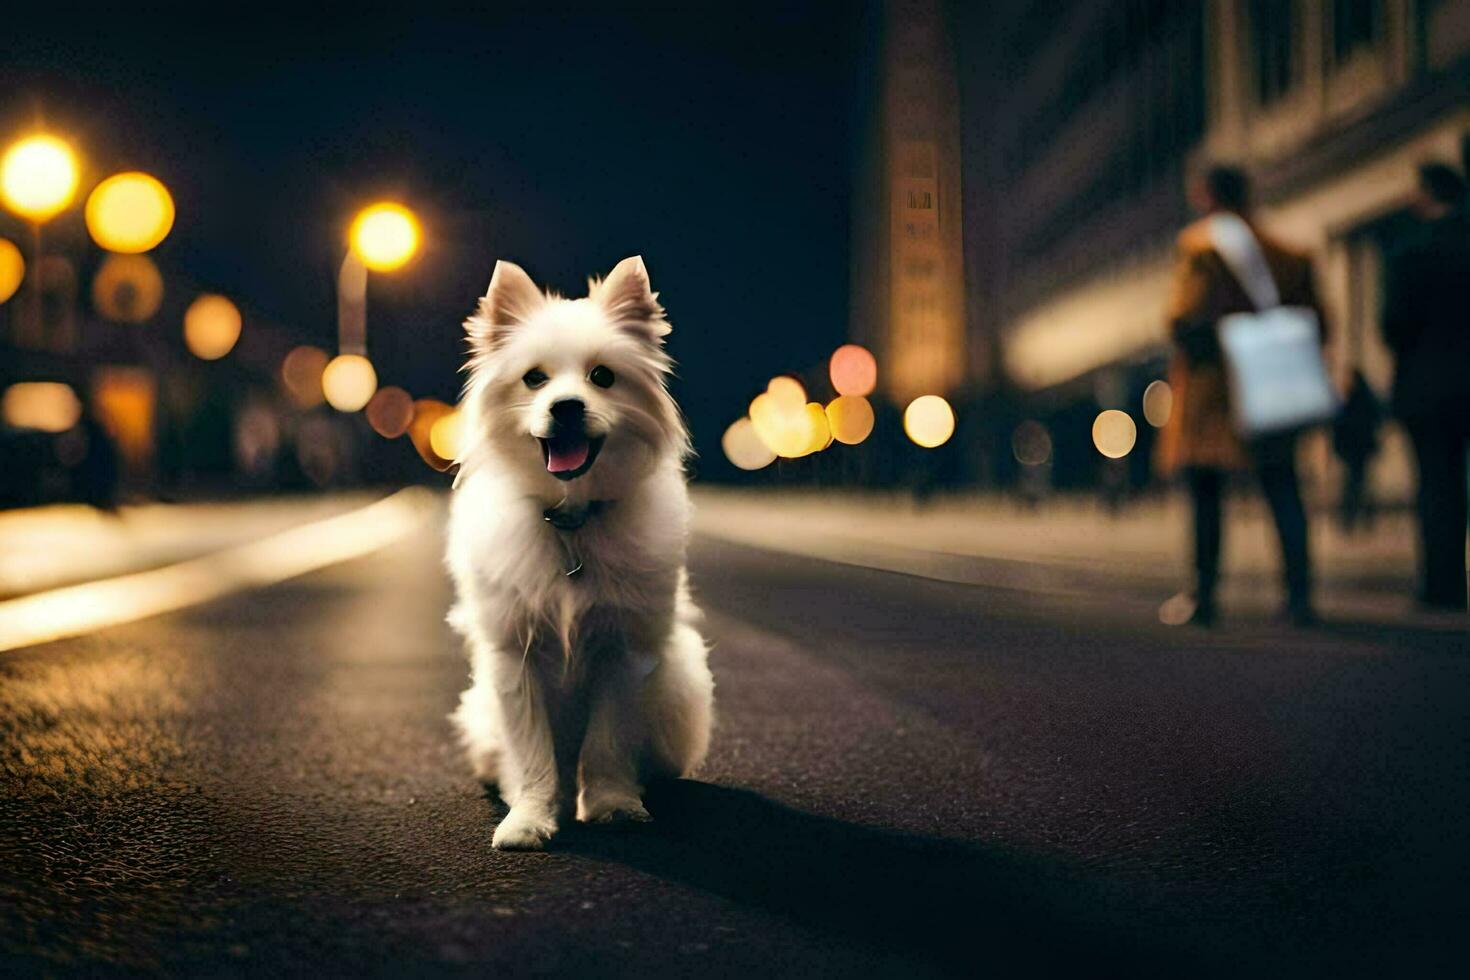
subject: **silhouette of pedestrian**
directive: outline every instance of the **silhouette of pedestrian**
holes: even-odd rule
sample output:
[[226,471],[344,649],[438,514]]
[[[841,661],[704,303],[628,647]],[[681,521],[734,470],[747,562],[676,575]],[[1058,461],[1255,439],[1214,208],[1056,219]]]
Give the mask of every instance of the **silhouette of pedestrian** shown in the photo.
[[1192,588],[1164,603],[1159,618],[1171,624],[1211,625],[1215,619],[1222,534],[1223,499],[1230,473],[1251,468],[1269,504],[1281,548],[1287,597],[1286,612],[1291,621],[1304,626],[1315,620],[1311,602],[1307,518],[1303,507],[1296,466],[1297,432],[1287,431],[1254,439],[1248,445],[1238,433],[1216,325],[1227,315],[1256,311],[1256,303],[1215,242],[1218,215],[1243,219],[1283,305],[1314,310],[1323,326],[1310,260],[1275,243],[1249,223],[1250,189],[1248,177],[1238,168],[1217,165],[1190,186],[1191,200],[1204,217],[1179,234],[1176,267],[1167,316],[1175,350],[1170,372],[1175,407],[1160,436],[1157,452],[1162,473],[1182,472],[1192,500],[1195,581]]
[[1445,164],[1422,165],[1413,209],[1420,222],[1418,233],[1387,260],[1382,326],[1384,339],[1396,358],[1392,407],[1409,434],[1417,462],[1418,478],[1417,511],[1420,535],[1420,601],[1429,607],[1466,610],[1467,445],[1470,441],[1470,317],[1466,291],[1470,286],[1470,225],[1465,212],[1465,183],[1458,173]]

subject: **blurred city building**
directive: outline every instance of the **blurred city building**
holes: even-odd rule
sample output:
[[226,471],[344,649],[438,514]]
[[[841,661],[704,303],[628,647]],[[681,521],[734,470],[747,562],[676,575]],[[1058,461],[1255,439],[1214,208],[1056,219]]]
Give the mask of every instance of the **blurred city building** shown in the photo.
[[875,62],[874,89],[866,94],[871,110],[866,121],[855,200],[852,335],[878,356],[882,394],[899,407],[925,394],[952,395],[970,374],[966,340],[959,102],[954,55],[946,11],[940,0],[886,0],[881,5],[880,50],[869,54]]
[[[906,390],[917,365],[963,366],[960,376],[933,368],[923,381],[957,389],[992,415],[992,427],[970,440],[968,452],[1009,457],[1006,435],[1020,423],[1039,420],[1049,438],[1045,468],[1058,484],[1097,485],[1119,475],[1093,444],[1091,422],[1103,410],[1123,409],[1138,421],[1138,440],[1125,464],[1135,484],[1147,481],[1152,416],[1145,422],[1143,392],[1161,376],[1167,348],[1162,312],[1177,231],[1191,219],[1184,190],[1190,169],[1211,160],[1241,163],[1255,177],[1261,222],[1278,239],[1312,253],[1337,341],[1331,349],[1334,371],[1344,381],[1356,367],[1383,391],[1391,368],[1377,325],[1382,256],[1411,227],[1407,211],[1418,162],[1435,159],[1461,164],[1470,123],[1470,0],[1060,0],[1054,3],[935,4],[883,2],[882,89],[860,164],[854,223],[854,337],[873,342],[891,382]],[[907,211],[913,139],[935,144],[940,202],[954,199],[951,116],[924,98],[948,98],[957,84],[962,169],[965,341],[917,328],[894,299],[905,294]],[[1407,491],[1408,466],[1396,444],[1381,460],[1378,489],[1398,496]],[[983,470],[1025,482],[1020,453]],[[939,214],[942,232],[955,233],[961,207]]]

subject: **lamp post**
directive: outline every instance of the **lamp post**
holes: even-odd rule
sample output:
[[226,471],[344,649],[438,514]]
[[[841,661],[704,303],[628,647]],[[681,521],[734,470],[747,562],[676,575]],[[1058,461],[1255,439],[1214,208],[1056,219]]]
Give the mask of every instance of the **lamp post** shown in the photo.
[[37,347],[44,342],[44,326],[42,320],[42,225],[70,205],[75,196],[79,179],[78,166],[74,151],[62,139],[46,134],[36,134],[19,140],[11,145],[0,160],[0,198],[6,207],[27,221],[31,228],[32,254],[31,316],[28,341]]
[[388,272],[400,268],[416,255],[421,239],[420,225],[414,213],[396,202],[380,202],[363,209],[354,219],[349,234],[349,248],[338,274],[339,354],[327,366],[322,375],[323,392],[327,401],[341,412],[356,412],[365,406],[377,388],[377,377],[366,351],[366,292],[368,271]]

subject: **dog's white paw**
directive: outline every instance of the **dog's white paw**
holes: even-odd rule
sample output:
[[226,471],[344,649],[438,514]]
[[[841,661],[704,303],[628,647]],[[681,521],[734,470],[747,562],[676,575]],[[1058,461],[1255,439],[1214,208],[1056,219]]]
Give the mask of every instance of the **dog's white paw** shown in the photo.
[[551,814],[524,807],[513,807],[495,830],[492,840],[492,847],[503,850],[538,850],[544,848],[545,844],[557,831],[556,818]]
[[627,823],[646,823],[651,821],[652,817],[637,796],[620,794],[597,797],[591,800],[584,797],[579,803],[577,818],[580,822],[602,824]]

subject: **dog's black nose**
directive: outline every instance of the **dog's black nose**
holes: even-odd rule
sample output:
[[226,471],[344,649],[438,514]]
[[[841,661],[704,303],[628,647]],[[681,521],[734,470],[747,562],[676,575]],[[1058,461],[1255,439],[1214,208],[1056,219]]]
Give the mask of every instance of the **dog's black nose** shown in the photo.
[[558,427],[564,429],[581,429],[584,423],[585,405],[583,401],[574,398],[559,400],[552,404],[550,411],[551,417]]

